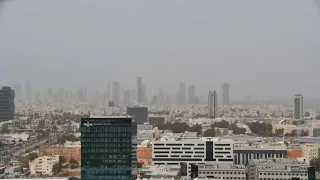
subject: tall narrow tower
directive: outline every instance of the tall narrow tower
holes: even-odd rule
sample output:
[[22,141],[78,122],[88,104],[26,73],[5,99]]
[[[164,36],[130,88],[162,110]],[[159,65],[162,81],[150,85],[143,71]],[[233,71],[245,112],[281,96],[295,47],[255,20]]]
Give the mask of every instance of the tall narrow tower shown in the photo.
[[293,115],[294,119],[303,119],[303,98],[302,94],[296,94],[294,97],[294,108],[293,106],[294,110]]
[[222,94],[223,98],[222,96],[223,101],[223,105],[225,106],[229,105],[229,99],[230,101],[229,96],[229,84],[228,83],[224,83],[222,89],[223,93]]

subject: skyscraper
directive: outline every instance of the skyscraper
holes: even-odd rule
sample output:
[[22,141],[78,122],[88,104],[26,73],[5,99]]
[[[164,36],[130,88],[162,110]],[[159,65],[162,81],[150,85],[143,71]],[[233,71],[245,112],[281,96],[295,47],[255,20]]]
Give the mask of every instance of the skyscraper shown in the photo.
[[154,95],[152,98],[151,105],[158,105],[159,101],[159,99],[158,95]]
[[302,119],[303,117],[303,98],[302,94],[295,94],[294,99],[294,113],[293,111],[294,115],[293,114],[294,118],[295,119]]
[[178,98],[178,102],[181,106],[182,105],[186,104],[186,97],[187,93],[186,90],[187,92],[186,88],[186,84],[184,83],[180,83],[179,85]]
[[143,104],[144,102],[143,93],[143,89],[142,78],[140,75],[137,79],[137,100],[139,104]]
[[92,116],[90,118],[81,118],[81,179],[85,180],[100,179],[116,179],[131,180],[136,178],[137,170],[136,147],[137,128],[135,122],[133,122],[132,117],[124,116],[114,116],[108,117],[100,116],[96,117]]
[[120,104],[120,83],[118,82],[113,82],[112,89],[112,101],[113,101],[115,105],[119,106]]
[[129,88],[128,90],[126,90],[124,91],[124,95],[123,99],[124,103],[126,106],[130,106],[132,101],[131,98],[131,92]]
[[5,86],[0,90],[0,122],[3,121],[13,120],[14,118],[15,106],[14,102],[15,94],[14,90],[11,89],[11,87]]
[[13,84],[12,88],[15,92],[15,99],[20,100],[24,99],[23,98],[22,88],[20,84],[18,83],[14,83],[16,84]]
[[208,117],[211,118],[216,118],[217,116],[217,95],[216,91],[209,91],[208,100]]
[[223,98],[222,96],[223,102],[223,104],[224,106],[229,105],[229,84],[228,83],[224,83],[222,88],[223,94],[222,92]]
[[159,95],[158,96],[159,100],[159,104],[162,105],[166,104],[165,103],[165,95],[163,89],[160,88],[159,91]]
[[195,104],[195,85],[189,85],[188,88],[188,104]]
[[142,94],[143,104],[147,104],[147,90],[145,85],[143,83],[142,86]]

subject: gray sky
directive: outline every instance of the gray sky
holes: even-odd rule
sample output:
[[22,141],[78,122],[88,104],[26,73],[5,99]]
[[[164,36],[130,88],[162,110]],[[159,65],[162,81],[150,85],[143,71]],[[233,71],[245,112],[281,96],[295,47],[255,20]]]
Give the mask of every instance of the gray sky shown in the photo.
[[204,0],[200,1],[164,0],[158,1],[140,0],[10,0],[1,14],[0,35],[0,83],[24,82],[28,80],[41,87],[70,88],[88,87],[106,89],[108,81],[119,81],[123,89],[136,86],[136,76],[142,75],[149,94],[155,93],[160,86],[167,92],[176,92],[179,82],[196,85],[197,94],[205,94],[213,88],[221,92],[221,83],[230,82],[231,99],[241,99],[247,94],[251,94],[254,99],[272,99],[280,97],[290,97],[295,93],[303,93],[305,97],[319,97],[320,82],[319,78],[320,56],[320,17],[313,0]]

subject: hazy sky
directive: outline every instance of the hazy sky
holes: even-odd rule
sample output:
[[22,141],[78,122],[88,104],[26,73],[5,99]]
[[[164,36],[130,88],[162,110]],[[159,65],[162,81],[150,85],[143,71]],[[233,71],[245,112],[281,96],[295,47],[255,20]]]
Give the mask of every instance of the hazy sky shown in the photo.
[[295,93],[303,93],[305,97],[320,97],[320,17],[313,0],[200,0],[161,0],[157,1],[143,0],[9,0],[1,14],[0,29],[0,84],[18,82],[22,84],[27,80],[40,87],[62,87],[75,89],[80,87],[107,88],[108,81],[119,81],[122,89],[136,87],[136,76],[143,76],[149,94],[155,93],[160,86],[167,92],[176,92],[179,82],[196,85],[197,94],[204,94],[213,89],[221,91],[221,83],[230,82],[231,99],[241,99],[248,94],[257,99],[265,99],[283,97],[290,97]]

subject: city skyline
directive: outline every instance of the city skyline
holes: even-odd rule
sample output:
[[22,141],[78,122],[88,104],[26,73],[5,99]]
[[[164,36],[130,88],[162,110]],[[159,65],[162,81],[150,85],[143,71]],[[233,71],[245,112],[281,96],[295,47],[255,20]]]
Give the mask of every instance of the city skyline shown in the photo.
[[[175,93],[177,83],[194,84],[197,88],[197,93],[205,95],[209,89],[220,89],[221,84],[225,82],[232,84],[232,99],[241,99],[248,94],[254,99],[266,99],[289,98],[298,91],[307,97],[318,97],[319,86],[316,82],[317,69],[320,55],[316,49],[319,45],[320,39],[319,34],[320,28],[319,15],[313,1],[289,1],[273,2],[245,1],[238,3],[206,1],[202,3],[187,1],[182,3],[170,2],[137,2],[130,8],[123,8],[122,2],[112,1],[101,1],[78,3],[74,1],[63,2],[63,9],[60,1],[51,1],[46,4],[38,0],[30,0],[31,3],[11,1],[7,2],[1,16],[0,40],[0,58],[2,62],[0,69],[0,84],[22,83],[27,80],[42,88],[82,88],[105,89],[108,81],[117,81],[124,85],[124,89],[134,87],[136,83],[134,79],[138,76],[142,76],[144,83],[147,87],[149,96],[155,95],[159,88],[163,88],[168,93]],[[83,17],[88,25],[82,29],[83,21],[78,22],[76,17]],[[46,11],[46,20],[42,18],[42,11]],[[166,14],[163,14],[164,7],[169,7]],[[56,28],[54,35],[47,33]],[[67,14],[71,8],[73,16]],[[22,22],[27,21],[30,25],[26,26]],[[131,24],[141,24],[132,28]],[[74,22],[72,26],[68,25],[70,21]],[[85,76],[82,72],[91,72]],[[55,13],[57,8],[62,13]],[[108,11],[104,9],[98,7],[107,7]],[[151,7],[144,10],[144,6]],[[207,7],[214,7],[213,11]],[[87,32],[91,36],[84,36]],[[224,32],[228,35],[221,36]],[[83,15],[84,10],[87,14]]]

